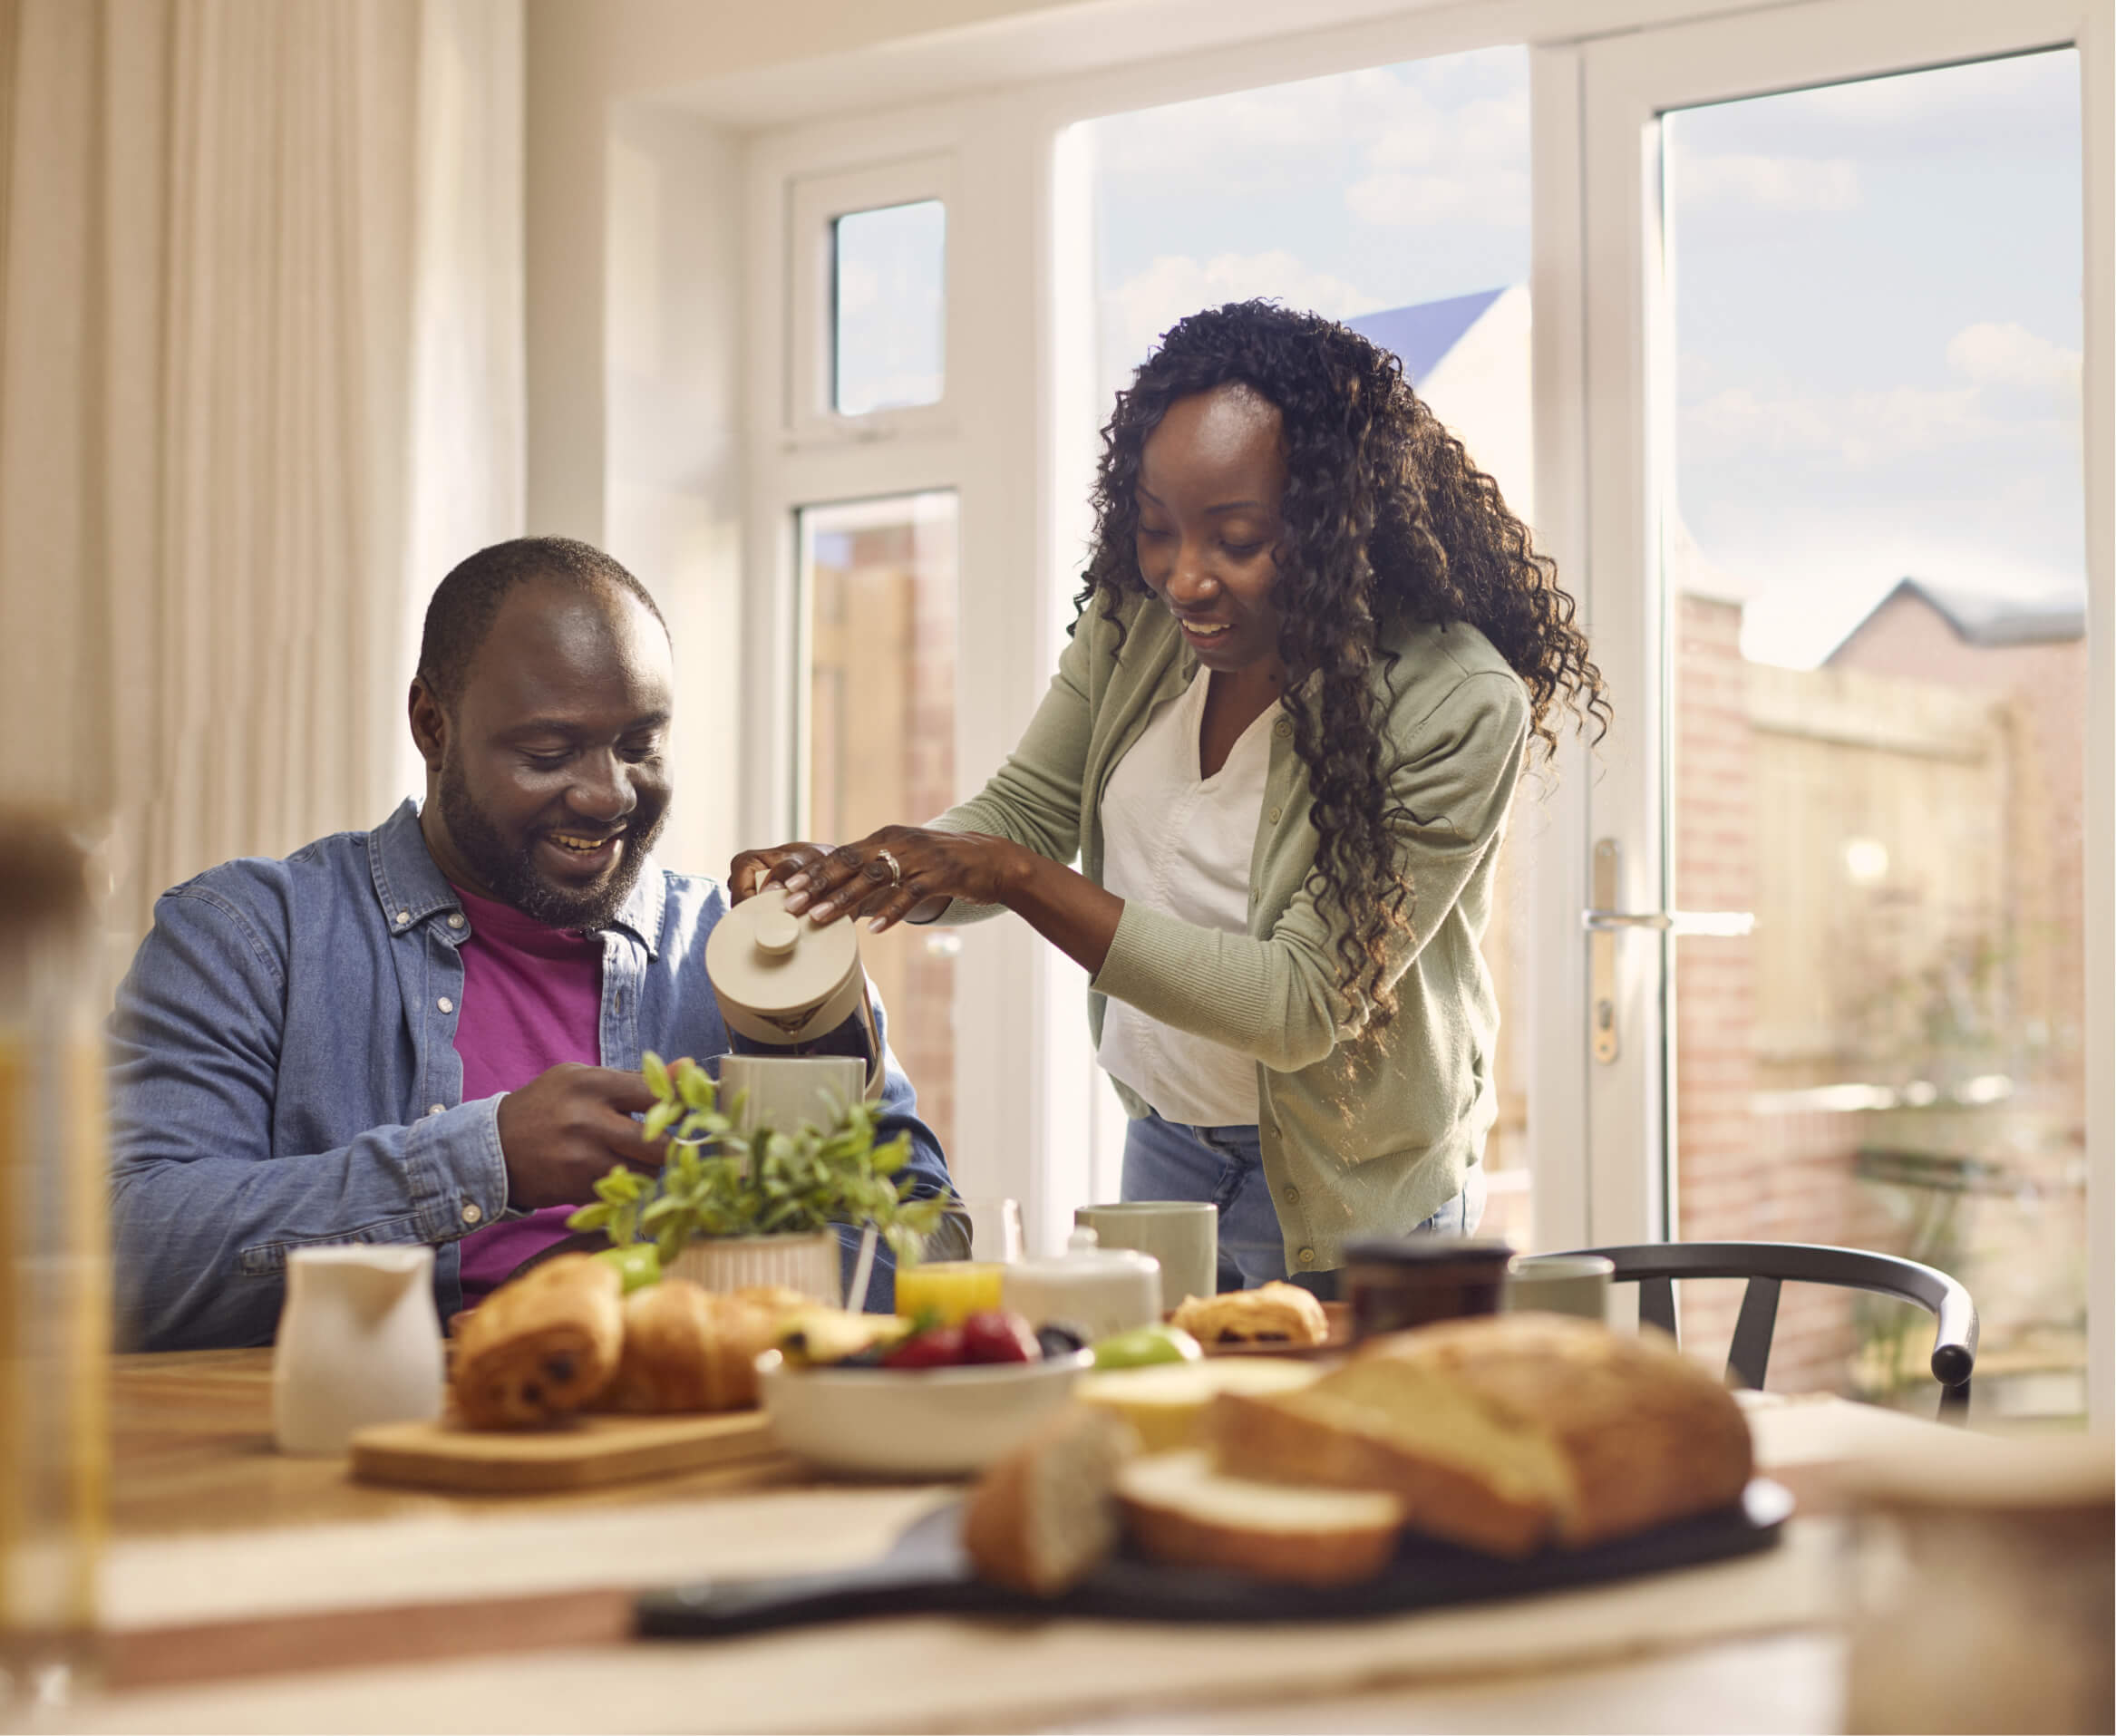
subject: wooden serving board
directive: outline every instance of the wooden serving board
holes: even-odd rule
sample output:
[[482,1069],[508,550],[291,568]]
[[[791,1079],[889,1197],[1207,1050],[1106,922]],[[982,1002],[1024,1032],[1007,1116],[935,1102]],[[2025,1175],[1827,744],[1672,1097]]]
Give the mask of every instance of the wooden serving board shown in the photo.
[[384,1424],[359,1431],[352,1440],[352,1475],[365,1480],[461,1491],[514,1493],[578,1489],[760,1459],[777,1450],[762,1411],[752,1410],[727,1413],[666,1416],[585,1415],[561,1427],[518,1431],[471,1431],[450,1421]]

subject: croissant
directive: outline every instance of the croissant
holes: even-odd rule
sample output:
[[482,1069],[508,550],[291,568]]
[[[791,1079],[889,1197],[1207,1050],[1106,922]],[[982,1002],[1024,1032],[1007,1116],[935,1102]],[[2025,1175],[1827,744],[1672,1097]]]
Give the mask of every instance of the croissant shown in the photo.
[[611,1265],[581,1253],[553,1257],[497,1291],[464,1321],[456,1347],[452,1380],[456,1405],[466,1425],[478,1429],[521,1428],[545,1423],[580,1409],[603,1390],[618,1368],[622,1334],[622,1277]]
[[791,1293],[713,1293],[683,1278],[667,1278],[628,1295],[624,1305],[624,1335],[620,1366],[603,1403],[610,1410],[651,1413],[728,1411],[757,1403],[756,1357],[774,1344],[789,1302],[812,1307],[811,1299]]

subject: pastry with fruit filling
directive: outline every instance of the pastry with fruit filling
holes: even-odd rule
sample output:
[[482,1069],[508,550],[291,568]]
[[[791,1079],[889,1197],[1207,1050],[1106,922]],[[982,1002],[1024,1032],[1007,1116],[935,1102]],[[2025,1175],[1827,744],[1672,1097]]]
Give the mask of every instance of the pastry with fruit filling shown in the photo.
[[1210,1297],[1188,1297],[1175,1312],[1171,1324],[1208,1345],[1274,1344],[1290,1347],[1316,1347],[1327,1342],[1330,1325],[1322,1304],[1310,1292],[1289,1283],[1272,1281],[1254,1290],[1230,1291]]
[[578,1411],[600,1394],[617,1369],[623,1335],[622,1277],[615,1266],[583,1253],[553,1257],[497,1290],[461,1324],[453,1360],[452,1386],[456,1408],[465,1424],[475,1429],[524,1428],[545,1424]]

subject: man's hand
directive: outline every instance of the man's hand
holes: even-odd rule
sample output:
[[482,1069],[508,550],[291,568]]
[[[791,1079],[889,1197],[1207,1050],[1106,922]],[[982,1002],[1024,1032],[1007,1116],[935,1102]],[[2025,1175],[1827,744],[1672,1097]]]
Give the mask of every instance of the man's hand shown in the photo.
[[646,1142],[632,1113],[647,1110],[656,1101],[639,1073],[562,1062],[501,1099],[496,1117],[509,1182],[509,1205],[526,1209],[592,1201],[594,1183],[618,1162],[654,1173],[662,1166],[662,1146]]

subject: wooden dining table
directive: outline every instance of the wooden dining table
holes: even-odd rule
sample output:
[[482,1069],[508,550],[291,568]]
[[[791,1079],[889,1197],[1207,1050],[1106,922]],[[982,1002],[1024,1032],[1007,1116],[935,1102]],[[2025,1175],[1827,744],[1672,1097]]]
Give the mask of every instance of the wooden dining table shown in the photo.
[[356,1482],[344,1460],[288,1458],[271,1443],[268,1350],[121,1356],[112,1361],[111,1534],[103,1565],[104,1683],[65,1713],[63,1729],[814,1729],[1837,1728],[1841,1559],[1829,1489],[1835,1466],[1917,1447],[1935,1425],[1839,1400],[1747,1397],[1760,1468],[1792,1487],[1802,1503],[1776,1549],[1740,1560],[1499,1604],[1334,1623],[1195,1624],[907,1615],[694,1644],[635,1640],[630,1612],[639,1592],[673,1584],[826,1572],[871,1560],[961,1485],[830,1481],[776,1454],[709,1469],[564,1493],[469,1496]]

